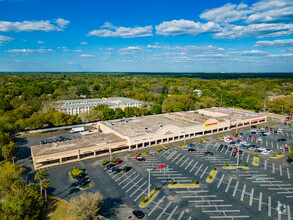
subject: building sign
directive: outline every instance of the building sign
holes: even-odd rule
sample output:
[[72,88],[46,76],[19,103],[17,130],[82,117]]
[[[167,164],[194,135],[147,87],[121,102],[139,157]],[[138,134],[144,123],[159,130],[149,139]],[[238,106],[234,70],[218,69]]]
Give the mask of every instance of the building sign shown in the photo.
[[123,147],[127,145],[124,144],[120,144],[122,145],[118,145],[118,147]]
[[174,133],[170,131],[167,131],[167,133],[166,131],[164,135],[169,135]]
[[212,122],[214,123],[210,123],[204,124],[204,127],[207,127],[216,126],[220,123],[216,122]]
[[134,140],[134,142],[138,142],[140,140]]

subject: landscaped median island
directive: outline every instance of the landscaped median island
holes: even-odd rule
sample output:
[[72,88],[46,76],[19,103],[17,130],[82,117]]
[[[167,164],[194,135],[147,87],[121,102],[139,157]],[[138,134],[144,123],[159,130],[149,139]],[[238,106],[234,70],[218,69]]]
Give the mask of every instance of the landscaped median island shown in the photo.
[[92,184],[88,177],[87,178],[87,174],[84,172],[85,171],[77,166],[74,166],[72,171],[70,171],[70,174],[71,178],[77,180],[78,185],[79,183],[79,188],[81,189],[85,189],[91,186]]
[[169,185],[168,183],[168,188],[199,188],[200,186],[197,181],[198,180],[194,179],[194,183],[182,184],[175,183],[173,179],[171,179],[171,183]]
[[155,186],[153,190],[152,191],[151,193],[150,191],[150,196],[144,197],[142,197],[141,201],[142,202],[138,205],[142,208],[146,207],[151,200],[154,199],[159,192],[159,191],[156,186]]
[[[162,145],[157,148],[157,153],[159,153],[164,150],[165,151],[166,151],[168,150],[168,146]],[[161,147],[162,147],[162,148],[161,149]]]
[[254,158],[253,159],[253,166],[259,166],[259,158],[257,153],[256,153]]
[[85,172],[77,166],[74,166],[72,171],[70,171],[70,176],[74,179],[76,179],[78,175],[79,175],[83,172]]
[[268,158],[274,159],[278,159],[284,157],[285,155],[280,152],[279,153],[277,156],[276,153],[273,153],[273,156]]
[[221,168],[226,169],[234,169],[232,170],[239,168],[245,169],[249,169],[249,167],[247,166],[224,166]]
[[206,179],[206,182],[209,183],[213,182],[214,179],[217,173],[217,170],[215,166],[213,166],[213,169],[210,173]]

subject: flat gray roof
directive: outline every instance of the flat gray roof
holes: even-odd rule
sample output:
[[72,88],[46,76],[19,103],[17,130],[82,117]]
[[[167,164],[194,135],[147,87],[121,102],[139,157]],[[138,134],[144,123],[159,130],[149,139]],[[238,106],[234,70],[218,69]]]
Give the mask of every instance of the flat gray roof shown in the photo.
[[121,138],[116,135],[112,133],[108,133],[110,134],[102,134],[95,136],[85,136],[81,139],[74,140],[49,144],[40,145],[32,146],[31,148],[32,154],[33,152],[34,157],[47,155],[59,153],[66,153],[66,151],[70,151],[97,146],[113,143],[121,142],[126,140]]

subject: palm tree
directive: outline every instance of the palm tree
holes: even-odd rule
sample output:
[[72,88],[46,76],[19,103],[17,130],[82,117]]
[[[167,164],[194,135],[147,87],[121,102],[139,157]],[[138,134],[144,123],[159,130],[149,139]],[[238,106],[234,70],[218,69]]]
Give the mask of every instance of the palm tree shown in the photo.
[[40,182],[40,194],[42,197],[42,180],[45,179],[46,175],[45,171],[41,170],[40,170],[35,174],[35,178],[33,179],[41,181]]
[[47,189],[51,184],[50,180],[46,179],[44,179],[41,183],[42,188],[45,190],[45,199],[46,209],[47,207]]
[[8,146],[10,145],[3,145],[2,148],[2,155],[5,159],[5,160],[9,159],[7,158],[10,157],[12,153],[12,149]]

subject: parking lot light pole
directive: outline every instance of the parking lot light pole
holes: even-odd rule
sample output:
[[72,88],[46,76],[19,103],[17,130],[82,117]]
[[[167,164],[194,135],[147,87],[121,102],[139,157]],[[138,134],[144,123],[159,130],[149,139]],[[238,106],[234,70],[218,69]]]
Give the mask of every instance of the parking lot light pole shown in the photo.
[[148,196],[150,199],[150,173],[151,169],[147,169],[148,173]]
[[237,146],[237,168],[239,165],[239,146]]

